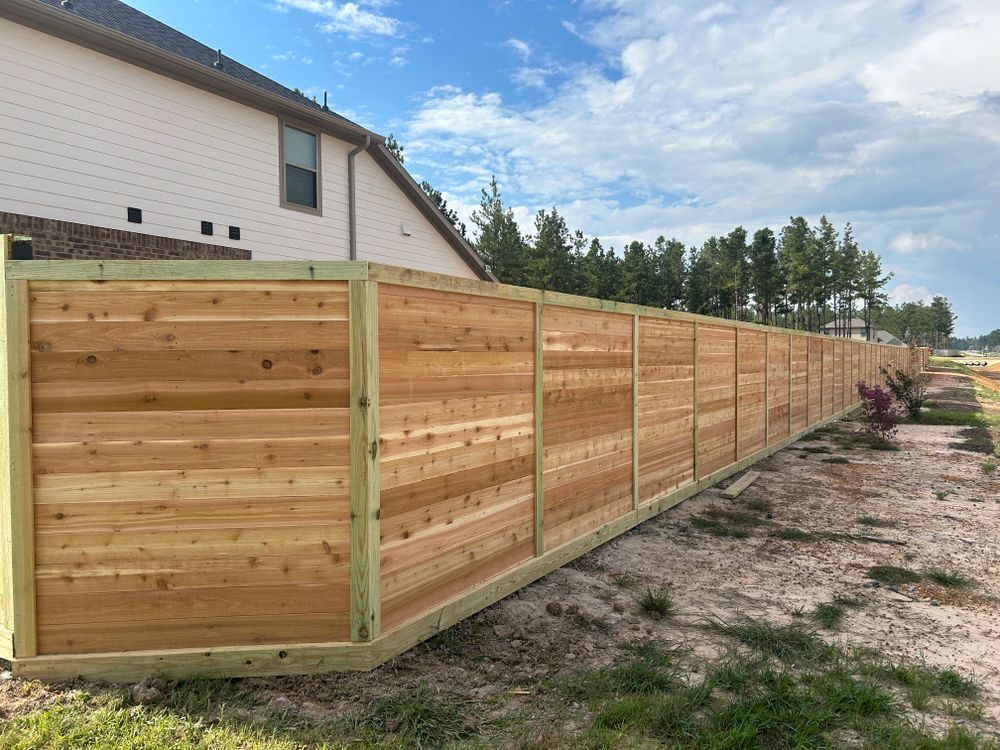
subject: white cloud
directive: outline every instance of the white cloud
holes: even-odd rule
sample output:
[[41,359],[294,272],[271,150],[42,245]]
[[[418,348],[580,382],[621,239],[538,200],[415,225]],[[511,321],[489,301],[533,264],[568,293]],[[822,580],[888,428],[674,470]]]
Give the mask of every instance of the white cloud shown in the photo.
[[402,45],[392,49],[388,62],[390,66],[399,67],[407,65],[407,54],[410,48],[408,45]]
[[929,303],[934,296],[926,286],[915,286],[908,284],[900,284],[889,291],[889,297],[892,304],[900,304],[910,302],[922,302]]
[[953,251],[959,252],[965,249],[964,244],[945,237],[929,234],[918,234],[907,231],[893,237],[889,244],[889,249],[896,253],[905,255],[930,252]]
[[520,39],[511,37],[506,41],[506,45],[510,48],[525,61],[529,59],[531,55],[531,48],[528,43]]
[[316,14],[323,19],[318,27],[326,33],[342,33],[351,37],[370,36],[380,36],[394,37],[402,35],[402,23],[397,19],[383,14],[378,10],[387,3],[370,0],[366,2],[335,2],[331,0],[276,0],[276,8],[284,10],[294,8]]

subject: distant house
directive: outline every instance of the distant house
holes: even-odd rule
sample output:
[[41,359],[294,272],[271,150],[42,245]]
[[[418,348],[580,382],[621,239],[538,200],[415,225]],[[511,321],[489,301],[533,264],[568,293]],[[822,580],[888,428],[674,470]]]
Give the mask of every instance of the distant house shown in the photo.
[[356,258],[469,278],[493,279],[478,256],[386,148],[384,138],[117,0],[1,0],[0,13],[0,97],[4,106],[0,129],[0,232],[31,236],[34,257],[173,257],[338,260]]
[[[869,340],[877,343],[901,346],[904,343],[888,331],[882,330],[870,329],[861,318],[851,318],[849,322],[849,332],[844,326],[843,321],[831,321],[822,327],[821,332],[826,335],[837,336],[854,339]],[[869,330],[872,335],[869,337]]]

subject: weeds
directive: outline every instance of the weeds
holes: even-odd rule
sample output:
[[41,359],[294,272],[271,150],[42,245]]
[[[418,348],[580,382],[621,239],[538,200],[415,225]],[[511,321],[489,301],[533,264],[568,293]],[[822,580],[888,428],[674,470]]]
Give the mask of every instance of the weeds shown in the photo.
[[848,458],[841,456],[830,457],[832,458],[823,459],[823,463],[838,464],[848,464],[851,462]]
[[936,499],[940,501],[944,501],[951,493],[949,491],[941,490],[935,490],[935,495]]
[[787,541],[802,541],[804,542],[815,541],[821,537],[813,533],[793,527],[787,527],[774,532],[774,536]]
[[473,730],[462,720],[462,702],[457,696],[441,693],[433,693],[424,685],[412,693],[402,692],[379,699],[369,709],[362,724],[379,732],[394,734],[407,746],[418,748],[438,748],[468,736]]
[[730,637],[762,654],[782,660],[824,660],[832,658],[837,650],[825,642],[814,631],[799,624],[783,626],[749,618],[742,618],[732,623],[716,623],[712,626],[719,632]]
[[639,604],[642,610],[648,615],[655,616],[658,618],[666,617],[674,613],[674,602],[669,592],[662,590],[655,591],[651,589],[647,589],[643,594],[639,600]]
[[887,585],[898,585],[908,583],[915,583],[921,580],[920,574],[905,568],[894,566],[874,566],[866,573],[867,577]]
[[[771,504],[765,500],[752,500],[742,506],[748,510],[738,509],[733,510],[720,508],[716,506],[709,507],[699,515],[691,518],[688,523],[694,528],[716,536],[743,539],[748,537],[750,530],[766,523],[758,514],[770,510]],[[754,509],[758,512],[749,512]]]
[[929,580],[937,584],[947,588],[958,589],[963,589],[968,588],[972,585],[972,581],[957,573],[949,572],[939,569],[930,569],[924,572],[924,577]]
[[982,473],[987,476],[992,476],[995,472],[998,466],[997,462],[991,459],[989,459],[982,463],[981,466]]

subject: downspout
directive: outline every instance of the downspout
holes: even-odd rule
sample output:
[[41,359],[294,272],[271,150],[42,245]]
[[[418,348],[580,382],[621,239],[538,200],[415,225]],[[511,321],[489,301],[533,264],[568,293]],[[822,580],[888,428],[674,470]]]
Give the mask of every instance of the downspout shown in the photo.
[[362,144],[348,153],[349,231],[349,244],[350,250],[349,257],[352,261],[357,260],[356,211],[356,199],[355,156],[367,150],[371,142],[371,136],[366,134]]

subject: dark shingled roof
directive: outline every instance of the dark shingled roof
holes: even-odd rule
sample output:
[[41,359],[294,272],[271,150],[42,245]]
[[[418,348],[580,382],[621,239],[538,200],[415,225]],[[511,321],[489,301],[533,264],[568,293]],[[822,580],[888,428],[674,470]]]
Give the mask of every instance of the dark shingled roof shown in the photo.
[[217,59],[217,51],[118,0],[71,0],[71,7],[62,6],[61,0],[38,0],[44,4],[62,9],[77,16],[161,49],[212,69],[298,104],[307,106],[341,121],[357,127],[355,123],[278,83],[224,55],[221,69],[213,66]]

